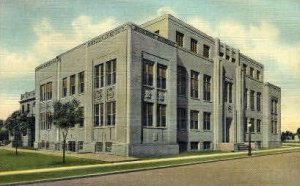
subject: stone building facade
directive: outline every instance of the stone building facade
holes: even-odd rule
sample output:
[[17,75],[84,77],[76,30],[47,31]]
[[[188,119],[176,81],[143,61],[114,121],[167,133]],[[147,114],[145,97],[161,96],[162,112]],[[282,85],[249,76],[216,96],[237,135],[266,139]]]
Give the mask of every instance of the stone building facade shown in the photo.
[[[25,92],[24,94],[21,94],[20,101],[19,100],[20,106],[20,111],[22,114],[26,114],[29,117],[35,117],[35,90],[29,92]],[[35,146],[34,145],[35,137],[35,131],[33,126],[32,128],[28,128],[27,130],[22,132],[21,136],[22,146],[31,147]]]
[[[249,131],[252,135],[252,141],[258,148],[263,147],[267,148],[280,146],[280,88],[268,83],[264,83],[264,69],[263,65],[241,53],[228,45],[196,29],[171,15],[164,15],[139,26],[132,23],[127,23],[92,39],[70,50],[35,68],[36,78],[35,82],[36,94],[36,125],[35,148],[61,149],[62,134],[48,119],[50,114],[53,110],[52,106],[53,102],[59,100],[63,102],[75,98],[79,100],[84,111],[84,122],[78,124],[71,128],[67,139],[69,151],[86,152],[100,152],[128,156],[147,156],[169,154],[176,154],[182,151],[215,150],[237,150],[240,144],[247,142]],[[251,128],[247,127],[250,122]]]

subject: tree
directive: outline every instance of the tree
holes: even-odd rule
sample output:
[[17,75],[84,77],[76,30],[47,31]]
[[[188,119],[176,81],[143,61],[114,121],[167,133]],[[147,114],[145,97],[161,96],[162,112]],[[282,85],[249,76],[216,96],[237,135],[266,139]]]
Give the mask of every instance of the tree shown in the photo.
[[66,139],[68,134],[69,128],[73,127],[75,124],[81,122],[83,114],[82,111],[83,110],[79,108],[80,103],[78,100],[74,99],[70,101],[65,103],[58,101],[53,104],[53,113],[51,116],[51,121],[52,121],[54,125],[61,129],[63,137],[63,163],[65,163],[65,161]]
[[300,141],[300,128],[298,128],[296,132],[297,137],[298,135],[299,143]]
[[284,131],[286,132],[282,132],[281,137],[281,141],[284,141],[294,139],[294,134],[293,133],[289,131]]
[[2,120],[0,120],[0,141],[4,141],[8,140],[8,132],[6,128],[5,129],[4,121]]
[[28,128],[28,117],[24,114],[20,113],[20,111],[15,111],[9,116],[5,122],[5,127],[14,137],[13,146],[15,146],[16,151],[15,151],[17,156],[18,154],[18,147],[21,140],[21,133]]

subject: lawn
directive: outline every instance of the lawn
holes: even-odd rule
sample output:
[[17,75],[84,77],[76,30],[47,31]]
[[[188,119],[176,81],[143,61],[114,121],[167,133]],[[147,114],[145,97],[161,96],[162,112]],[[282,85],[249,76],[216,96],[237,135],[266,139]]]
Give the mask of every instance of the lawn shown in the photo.
[[66,162],[64,165],[62,162],[62,158],[61,156],[57,156],[41,154],[33,152],[34,153],[26,152],[21,152],[17,155],[16,156],[14,151],[5,150],[1,149],[0,152],[0,172],[6,171],[21,170],[31,169],[44,168],[55,167],[68,166],[81,165],[96,164],[103,163],[102,161],[94,160],[90,160],[71,157],[66,156]]

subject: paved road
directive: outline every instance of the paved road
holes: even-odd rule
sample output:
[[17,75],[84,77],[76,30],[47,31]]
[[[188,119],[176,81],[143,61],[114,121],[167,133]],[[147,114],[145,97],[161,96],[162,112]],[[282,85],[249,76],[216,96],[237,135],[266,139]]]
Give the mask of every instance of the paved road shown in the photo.
[[300,152],[296,152],[294,153],[287,153],[283,154],[249,158],[243,159],[201,164],[169,168],[145,171],[111,175],[86,178],[45,183],[36,184],[34,185],[53,186],[62,185],[66,186],[71,185],[82,185],[86,186],[95,185],[107,185],[105,186],[114,185],[130,185],[134,186],[147,185],[179,186],[194,185],[256,185],[266,186],[269,185],[300,186]]

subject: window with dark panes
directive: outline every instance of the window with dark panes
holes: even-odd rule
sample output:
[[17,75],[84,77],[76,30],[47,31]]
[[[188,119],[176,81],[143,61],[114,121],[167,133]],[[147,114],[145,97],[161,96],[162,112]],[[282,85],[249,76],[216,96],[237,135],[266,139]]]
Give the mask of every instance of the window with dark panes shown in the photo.
[[106,116],[107,114],[106,122],[108,126],[112,126],[115,125],[116,109],[116,102],[107,102],[106,105]]
[[209,46],[204,44],[203,47],[203,56],[207,58],[209,58],[209,53],[210,47]]
[[190,129],[198,129],[198,116],[199,112],[197,111],[191,111],[190,114]]
[[74,95],[76,90],[75,80],[76,76],[75,75],[71,75],[73,76],[70,76],[70,95]]
[[166,89],[166,73],[167,67],[163,65],[158,64],[157,67],[157,88]]
[[196,40],[192,38],[191,41],[191,51],[197,53],[197,42],[198,44],[197,40]]
[[211,113],[209,112],[204,112],[203,115],[203,130],[211,130],[211,124],[210,126],[211,120],[210,122],[211,118]]
[[146,126],[153,126],[153,103],[144,102],[143,105],[143,125]]
[[166,127],[166,105],[158,104],[157,107],[157,127]]
[[153,62],[147,61],[146,60],[143,64],[143,85],[152,86],[153,86],[153,64],[154,66]]
[[177,128],[180,129],[187,129],[187,120],[186,109],[182,108],[178,108],[177,111]]
[[84,84],[84,72],[85,71],[81,72],[78,74],[79,78],[78,83],[78,91],[79,93],[83,93],[84,91],[84,87],[85,89]]
[[181,66],[178,66],[177,73],[177,94],[183,96],[187,95],[186,94],[186,88],[187,74],[185,68]]
[[176,34],[176,42],[178,46],[183,47],[183,42],[184,34],[177,31]]
[[194,71],[191,71],[191,97],[194,98],[198,98],[198,79],[199,73]]
[[207,75],[204,75],[203,92],[204,90],[203,98],[204,100],[209,101],[211,100],[211,77]]
[[114,85],[116,82],[116,60],[112,60],[107,62],[106,63],[106,79],[107,85]]
[[67,85],[68,87],[67,82],[67,78],[63,78],[63,82],[62,87],[63,85],[62,90],[62,97],[66,97],[67,95]]

